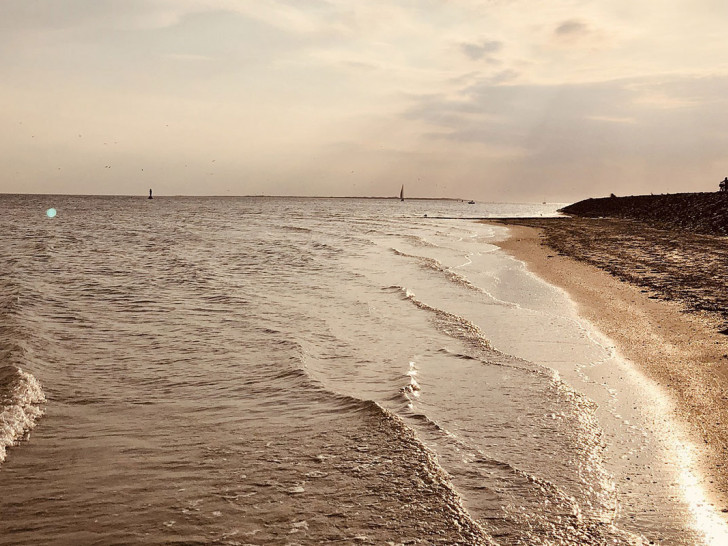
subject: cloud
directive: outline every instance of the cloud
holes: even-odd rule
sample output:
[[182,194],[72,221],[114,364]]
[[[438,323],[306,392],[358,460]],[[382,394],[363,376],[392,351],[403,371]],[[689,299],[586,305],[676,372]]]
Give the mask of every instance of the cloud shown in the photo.
[[602,119],[622,120],[636,118],[640,109],[637,101],[645,90],[637,87],[634,81],[618,81],[583,84],[543,85],[533,84],[505,85],[492,78],[482,78],[476,83],[462,88],[456,98],[445,95],[426,95],[405,114],[409,117],[418,118],[438,128],[440,137],[458,141],[474,141],[490,144],[502,142],[527,148],[534,143],[533,137],[542,134],[544,141],[548,140],[546,127],[554,134],[573,134],[576,141],[581,130],[593,131],[593,127],[587,128],[587,120]]
[[[581,84],[537,85],[503,85],[484,80],[463,88],[456,97],[443,94],[423,96],[404,114],[408,118],[424,122],[429,129],[426,136],[444,146],[448,142],[489,154],[492,172],[499,172],[503,182],[538,176],[550,184],[558,184],[557,180],[586,180],[591,187],[631,194],[643,191],[674,191],[696,177],[707,177],[712,166],[724,164],[724,151],[728,146],[728,136],[720,128],[728,122],[728,77],[703,78],[671,76],[622,79]],[[654,106],[647,101],[654,96],[666,97],[683,107],[668,109]]]
[[559,37],[566,37],[571,38],[585,35],[589,33],[589,27],[585,22],[575,19],[570,19],[559,24],[554,31],[554,34]]
[[592,51],[604,49],[608,46],[611,48],[613,39],[609,37],[609,33],[581,19],[570,19],[560,22],[554,29],[551,35],[551,44],[559,48],[577,48],[582,49],[587,48]]
[[65,0],[61,2],[54,0],[35,0],[31,2],[24,0],[3,0],[3,16],[0,22],[0,28],[14,32],[26,30],[43,31],[74,31],[88,27],[106,29],[160,28],[172,25],[179,21],[181,17],[188,13],[208,10],[194,0],[180,0],[174,3],[167,0],[127,0],[122,4],[113,0]]
[[503,44],[499,41],[484,41],[479,43],[464,43],[460,44],[461,51],[468,57],[473,60],[480,60],[485,58],[493,63],[494,60],[491,54],[501,51]]
[[494,85],[512,82],[518,78],[520,74],[518,71],[511,69],[506,69],[498,72],[490,76],[481,79],[480,81],[482,82],[486,81]]

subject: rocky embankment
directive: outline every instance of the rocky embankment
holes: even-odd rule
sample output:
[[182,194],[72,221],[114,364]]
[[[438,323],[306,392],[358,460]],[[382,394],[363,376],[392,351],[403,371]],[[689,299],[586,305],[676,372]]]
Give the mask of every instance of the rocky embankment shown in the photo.
[[581,217],[604,217],[630,219],[661,229],[683,230],[701,234],[724,236],[728,235],[728,192],[716,192],[714,193],[691,193],[598,198],[584,200],[563,208],[562,212]]

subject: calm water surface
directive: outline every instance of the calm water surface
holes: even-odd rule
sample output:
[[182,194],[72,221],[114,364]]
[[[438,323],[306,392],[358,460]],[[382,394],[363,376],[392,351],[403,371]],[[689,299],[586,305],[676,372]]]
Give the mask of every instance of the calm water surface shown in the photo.
[[[492,244],[507,234],[505,228],[476,223],[470,216],[552,215],[556,206],[485,204],[439,201],[244,198],[164,198],[0,196],[0,437],[0,544],[314,544],[318,543],[531,544],[701,544],[710,540],[679,480],[685,469],[670,447],[671,430],[660,416],[635,406],[633,397],[655,396],[614,353],[608,342],[580,320],[567,296],[537,279]],[[45,217],[50,206],[58,210],[56,218]]]

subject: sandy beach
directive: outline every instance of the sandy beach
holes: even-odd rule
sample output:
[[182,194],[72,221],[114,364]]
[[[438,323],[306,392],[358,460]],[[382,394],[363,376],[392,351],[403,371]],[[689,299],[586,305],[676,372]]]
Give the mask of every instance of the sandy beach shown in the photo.
[[581,314],[615,342],[618,351],[661,387],[674,404],[677,422],[682,423],[695,444],[701,448],[698,455],[704,480],[703,486],[718,510],[728,513],[728,476],[725,471],[728,457],[728,341],[725,334],[726,287],[727,263],[725,238],[684,232],[654,229],[628,220],[562,218],[543,220],[507,220],[512,236],[498,245],[526,264],[527,268],[547,281],[567,291],[578,306]]

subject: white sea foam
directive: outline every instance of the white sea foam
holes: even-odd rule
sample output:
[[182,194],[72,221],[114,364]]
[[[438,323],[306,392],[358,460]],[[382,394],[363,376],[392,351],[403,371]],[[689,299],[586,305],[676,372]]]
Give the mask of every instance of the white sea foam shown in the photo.
[[7,448],[15,444],[29,433],[43,413],[42,405],[45,401],[45,396],[39,383],[34,376],[17,368],[8,366],[0,369],[0,463],[4,462],[7,452]]

